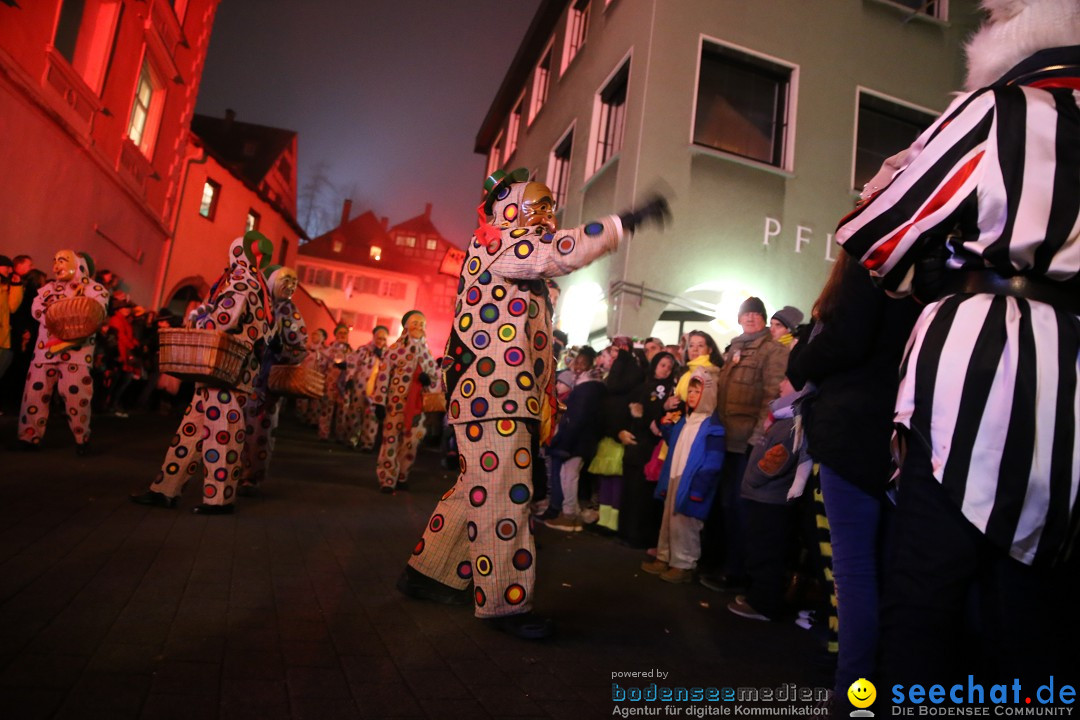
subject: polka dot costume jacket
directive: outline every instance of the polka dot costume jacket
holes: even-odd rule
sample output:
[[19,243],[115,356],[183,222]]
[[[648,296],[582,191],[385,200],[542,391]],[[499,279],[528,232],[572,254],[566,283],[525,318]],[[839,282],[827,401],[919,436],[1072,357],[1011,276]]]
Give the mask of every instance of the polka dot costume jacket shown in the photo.
[[381,368],[382,360],[380,353],[385,354],[388,350],[379,351],[373,340],[357,348],[347,359],[347,380],[353,382],[356,394],[363,395],[373,372],[378,364]]
[[229,251],[232,265],[212,290],[208,300],[191,311],[188,318],[196,329],[214,329],[238,336],[250,350],[236,387],[239,392],[252,393],[255,380],[259,373],[263,354],[271,330],[269,291],[260,273],[252,269],[243,249],[243,237],[233,241]]
[[437,365],[428,348],[424,338],[416,339],[404,333],[384,351],[384,359],[377,377],[371,401],[376,405],[384,405],[388,415],[404,413],[411,383],[418,369],[434,381],[437,373]]
[[89,366],[92,362],[96,335],[93,335],[81,342],[74,343],[62,341],[51,333],[45,323],[45,314],[48,307],[60,300],[81,296],[89,297],[104,307],[108,304],[109,293],[106,288],[89,277],[86,260],[76,255],[76,272],[70,281],[54,281],[44,284],[31,305],[31,314],[40,324],[37,342],[35,346],[33,362],[37,364],[50,364],[69,363]]
[[624,231],[617,215],[576,228],[549,233],[543,227],[515,227],[525,183],[516,183],[494,204],[495,226],[501,228],[497,239],[486,245],[476,235],[470,242],[459,283],[454,322],[443,361],[444,382],[448,392],[447,419],[450,425],[506,418],[541,420],[546,390],[553,376],[553,359],[550,336],[552,308],[545,279],[567,274],[614,250]]
[[308,336],[304,320],[294,303],[289,299],[275,300],[269,340],[255,385],[255,393],[264,401],[269,394],[268,389],[269,371],[272,366],[278,364],[296,365],[303,363],[308,354],[307,344]]

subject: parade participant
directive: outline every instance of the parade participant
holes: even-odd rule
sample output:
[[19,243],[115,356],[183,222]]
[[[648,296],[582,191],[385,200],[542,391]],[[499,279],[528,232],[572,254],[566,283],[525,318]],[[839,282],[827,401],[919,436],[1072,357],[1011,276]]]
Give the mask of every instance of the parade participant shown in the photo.
[[319,440],[329,441],[332,434],[335,440],[345,442],[348,424],[347,395],[345,385],[348,356],[353,352],[348,342],[349,334],[349,327],[339,323],[334,330],[335,341],[324,351],[324,373],[326,377],[326,396],[321,408],[318,426]]
[[44,320],[48,308],[58,301],[81,296],[90,298],[105,308],[110,294],[104,287],[92,280],[87,258],[71,250],[60,250],[54,257],[53,269],[55,280],[41,287],[31,306],[31,313],[39,324],[38,336],[24,391],[20,414],[18,434],[21,448],[36,449],[45,436],[53,390],[58,388],[63,399],[69,426],[76,440],[76,452],[82,456],[89,451],[91,408],[93,385],[90,369],[94,353],[95,335],[65,342],[54,335]]
[[1080,489],[1078,463],[1080,311],[1080,207],[1078,193],[1080,132],[1076,95],[1080,82],[1080,5],[1074,0],[983,0],[990,17],[967,45],[968,77],[965,90],[914,143],[892,171],[864,191],[866,202],[841,221],[835,238],[894,295],[912,294],[926,304],[907,343],[894,417],[906,446],[900,477],[893,561],[882,597],[882,671],[889,683],[931,682],[947,684],[977,668],[957,653],[971,641],[959,637],[977,593],[982,645],[975,645],[987,677],[1042,678],[1075,661],[1076,551]]
[[386,350],[385,359],[375,381],[371,403],[376,406],[375,412],[382,417],[383,433],[376,470],[381,492],[386,493],[408,489],[408,475],[426,431],[423,420],[422,396],[425,389],[434,386],[438,368],[426,344],[426,319],[419,310],[411,310],[402,317],[402,335]]
[[[301,364],[304,366],[322,373],[326,375],[325,356],[326,342],[328,338],[327,332],[322,328],[316,328],[308,337],[308,351]],[[321,412],[322,405],[325,400],[325,395],[317,398],[301,398],[296,401],[296,411],[299,418],[304,424],[317,427]]]
[[24,289],[20,279],[12,280],[14,273],[14,263],[7,257],[0,254],[0,379],[4,376],[14,357],[11,340],[11,314],[17,311],[22,302],[24,295]]
[[297,365],[307,357],[307,331],[303,318],[291,299],[297,287],[298,279],[294,269],[280,266],[271,266],[267,268],[267,283],[273,302],[273,318],[268,342],[264,350],[260,370],[255,380],[252,400],[245,405],[246,432],[243,462],[239,491],[241,495],[249,495],[265,479],[274,444],[273,431],[278,421],[279,396],[271,392],[268,384],[271,367],[276,364]]
[[207,300],[191,311],[187,323],[198,329],[217,330],[236,336],[251,350],[234,387],[213,387],[203,382],[196,382],[193,397],[171,442],[160,471],[147,491],[130,497],[134,503],[171,508],[175,506],[188,480],[194,478],[203,482],[203,503],[192,512],[209,515],[230,514],[234,511],[235,492],[240,475],[245,431],[244,408],[253,390],[253,383],[259,372],[263,350],[270,332],[271,306],[269,290],[259,270],[273,254],[273,244],[258,231],[250,231],[230,244],[228,259],[231,265],[212,288]]
[[374,451],[378,436],[379,420],[376,414],[376,406],[370,399],[375,392],[375,387],[388,339],[389,330],[385,326],[379,325],[372,330],[372,340],[359,348],[347,358],[348,367],[346,388],[348,392],[349,416],[351,424],[348,434],[348,445],[366,452]]
[[496,628],[522,638],[540,639],[554,632],[551,620],[534,614],[535,547],[529,524],[532,477],[532,434],[538,430],[545,402],[553,402],[552,311],[545,279],[567,274],[614,250],[622,237],[648,221],[661,221],[668,214],[666,202],[658,198],[638,211],[605,218],[571,230],[557,230],[552,191],[541,183],[527,182],[529,172],[522,168],[508,175],[499,170],[485,181],[486,200],[478,207],[479,226],[469,244],[459,283],[455,317],[443,364],[448,396],[448,422],[455,427],[462,471],[455,486],[442,496],[397,586],[407,596],[447,603],[469,602],[468,585],[472,580],[475,614]]

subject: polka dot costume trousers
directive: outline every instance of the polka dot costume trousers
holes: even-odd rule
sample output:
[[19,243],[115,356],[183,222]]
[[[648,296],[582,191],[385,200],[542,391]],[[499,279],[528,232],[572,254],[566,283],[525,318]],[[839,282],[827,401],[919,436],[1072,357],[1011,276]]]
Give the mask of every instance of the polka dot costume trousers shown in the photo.
[[173,498],[181,494],[187,482],[196,477],[203,482],[203,503],[209,505],[225,505],[233,502],[241,471],[241,458],[245,437],[245,422],[241,403],[249,396],[232,390],[211,388],[199,383],[167,452],[162,467],[150,489]]
[[279,399],[275,397],[260,403],[253,397],[245,406],[245,429],[246,435],[244,444],[241,483],[247,485],[256,485],[265,480],[274,444],[273,431],[277,425],[278,417]]
[[457,483],[440,499],[409,562],[414,569],[448,586],[464,590],[472,580],[476,616],[482,618],[523,613],[532,609],[535,577],[535,546],[529,521],[532,476],[531,433],[526,424],[510,419],[455,425],[461,470]]
[[396,487],[398,483],[407,482],[409,472],[415,460],[417,452],[426,433],[423,412],[414,417],[415,426],[406,429],[403,414],[386,414],[383,427],[383,439],[379,451],[376,473],[380,486],[387,487]]
[[332,427],[334,440],[345,441],[348,424],[346,398],[338,386],[337,381],[340,371],[332,371],[327,374],[326,387],[326,394],[320,408],[320,414],[318,424],[318,432],[319,438],[325,440],[331,438]]
[[365,397],[356,400],[352,407],[350,418],[352,425],[350,433],[350,444],[366,450],[373,449],[377,436],[379,422],[375,413],[375,405]]
[[38,445],[44,437],[54,390],[59,393],[64,403],[68,424],[78,445],[90,440],[91,402],[93,393],[93,382],[87,365],[78,363],[58,363],[52,364],[32,363],[28,375],[24,390],[19,422],[18,436],[20,440]]

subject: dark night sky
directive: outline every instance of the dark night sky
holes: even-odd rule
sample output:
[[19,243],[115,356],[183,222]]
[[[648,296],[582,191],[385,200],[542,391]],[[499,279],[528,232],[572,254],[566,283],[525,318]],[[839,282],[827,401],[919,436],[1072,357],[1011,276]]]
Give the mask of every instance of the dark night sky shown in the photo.
[[344,196],[353,198],[353,216],[369,209],[390,219],[391,225],[422,213],[426,202],[433,202],[433,222],[451,242],[462,246],[475,226],[475,210],[483,180],[484,158],[472,152],[475,135],[541,0],[223,0],[216,16],[196,111],[222,117],[227,107],[237,111],[237,120],[298,131],[300,190],[311,184],[321,165],[334,190],[322,189],[317,206],[330,213],[336,226]]

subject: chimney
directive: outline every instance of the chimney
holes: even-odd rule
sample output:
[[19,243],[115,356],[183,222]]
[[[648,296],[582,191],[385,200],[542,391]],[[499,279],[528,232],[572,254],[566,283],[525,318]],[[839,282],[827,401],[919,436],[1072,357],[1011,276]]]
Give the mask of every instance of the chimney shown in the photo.
[[341,218],[339,225],[339,227],[347,224],[350,218],[352,204],[352,200],[348,198],[344,200]]
[[430,219],[432,207],[432,203],[428,202],[430,203],[426,203],[425,207],[424,218]]
[[380,217],[380,223],[382,231],[385,232],[388,230],[388,217]]

